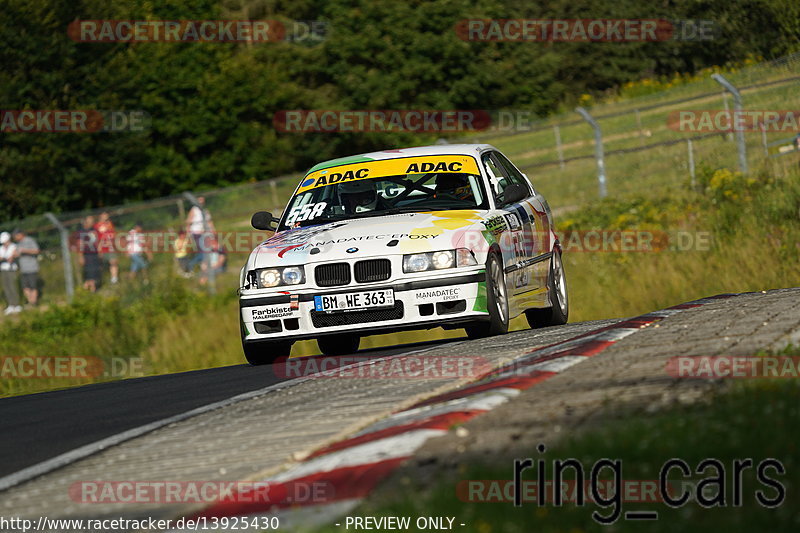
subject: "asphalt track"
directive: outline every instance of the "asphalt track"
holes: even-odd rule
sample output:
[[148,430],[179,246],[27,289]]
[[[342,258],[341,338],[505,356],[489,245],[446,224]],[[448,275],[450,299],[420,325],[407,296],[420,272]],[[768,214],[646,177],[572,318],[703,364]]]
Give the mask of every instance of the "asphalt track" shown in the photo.
[[[0,477],[8,475],[61,454],[121,432],[174,416],[199,407],[288,380],[276,376],[269,365],[258,367],[243,364],[231,366],[97,384],[62,390],[0,399],[0,419],[2,426],[0,433]],[[400,354],[428,347],[442,345],[463,339],[445,339],[357,352],[360,356],[381,357]]]

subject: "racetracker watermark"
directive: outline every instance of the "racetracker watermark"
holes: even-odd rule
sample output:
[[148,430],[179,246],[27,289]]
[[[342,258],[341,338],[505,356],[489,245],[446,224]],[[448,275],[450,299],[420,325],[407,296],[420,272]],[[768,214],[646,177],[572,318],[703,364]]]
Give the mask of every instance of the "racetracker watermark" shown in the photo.
[[560,241],[563,251],[568,253],[583,252],[641,252],[648,253],[668,251],[710,251],[712,243],[712,233],[703,231],[683,231],[637,230],[576,230],[564,232]]
[[[513,480],[462,480],[457,484],[456,495],[460,501],[474,503],[494,503],[499,502],[514,503],[515,486]],[[622,502],[630,503],[639,502],[664,502],[660,492],[659,480],[653,480],[621,480]],[[582,493],[588,503],[599,503],[592,498],[591,484],[590,480],[584,480],[582,487],[578,487],[575,480],[561,480],[561,502],[576,503]],[[539,502],[539,482],[531,480],[520,481],[521,491],[521,502],[526,503]],[[597,493],[604,501],[616,494],[616,479],[598,479],[597,484]],[[544,503],[553,503],[555,492],[552,479],[543,484]],[[669,482],[666,489],[673,495],[679,494],[680,482]]]
[[69,24],[67,31],[69,37],[75,41],[84,43],[141,42],[176,42],[180,43],[201,42],[241,42],[246,43],[289,42],[302,42],[311,43],[323,41],[329,33],[329,25],[326,21],[310,20],[281,21],[275,20],[78,20]]
[[800,356],[679,356],[670,358],[666,365],[666,371],[671,377],[693,379],[721,379],[725,378],[742,379],[797,379],[800,375]]
[[[289,244],[279,240],[267,242],[275,234],[261,231],[209,232],[193,235],[167,231],[141,233],[138,242],[149,252],[181,255],[212,252],[232,253],[278,253],[280,257],[289,252],[303,252],[313,247],[324,247],[340,244],[352,245],[356,242],[384,239],[400,239],[419,240],[436,238],[437,234],[397,234],[363,235],[327,241],[309,241]],[[670,251],[709,251],[713,245],[713,233],[705,231],[625,229],[592,230],[573,230],[556,233],[562,250],[567,253],[656,253]],[[550,250],[553,238],[549,232],[535,232],[523,227],[518,219],[508,220],[512,213],[483,222],[485,229],[467,229],[453,231],[451,238],[453,248],[467,248],[475,252],[487,252],[496,244],[503,249],[532,252],[532,247],[538,243]],[[126,253],[129,237],[125,232],[97,237],[93,232],[72,234],[71,246],[75,251],[85,253]]]
[[92,356],[8,356],[0,358],[0,379],[15,379],[24,378],[29,379],[54,378],[77,379],[104,377],[117,378],[140,377],[145,376],[143,359],[139,357],[113,357],[106,360]]
[[456,23],[455,28],[456,36],[465,41],[563,42],[644,42],[667,41],[706,41],[714,39],[717,32],[717,24],[711,20],[685,20],[671,21],[663,19],[463,19]]
[[129,111],[121,110],[0,110],[0,132],[7,133],[87,133],[110,132],[136,132],[149,130],[151,122],[150,116],[146,111],[136,110]]
[[70,498],[73,502],[84,504],[109,504],[114,503],[147,504],[232,503],[312,504],[326,503],[334,498],[335,492],[333,485],[324,481],[295,481],[283,483],[272,482],[199,480],[187,481],[132,481],[79,481],[72,484],[68,490]]
[[[627,230],[600,229],[596,230],[573,230],[556,233],[563,253],[657,253],[669,251],[685,252],[694,251],[710,251],[713,244],[713,234],[706,231],[658,230],[631,229]],[[533,247],[538,246],[545,251],[552,249],[552,236],[547,232],[534,232],[524,228],[514,214],[495,217],[486,221],[484,230],[470,229],[453,232],[452,242],[454,248],[466,248],[487,253],[497,244],[502,250],[514,251],[519,254],[535,254]]]
[[493,122],[492,115],[489,110],[285,110],[276,112],[273,118],[273,126],[277,131],[287,133],[298,133],[373,132],[429,132],[450,133],[484,131],[490,128]]
[[272,368],[277,377],[292,378],[312,376],[323,378],[417,379],[449,379],[476,378],[482,376],[492,368],[490,362],[483,357],[461,356],[421,356],[409,355],[377,359],[366,356],[326,356],[295,358],[282,358],[273,363]]
[[[182,235],[173,231],[159,231],[139,234],[137,242],[147,250],[154,253],[181,254],[189,254],[219,251],[226,253],[249,253],[255,249],[257,253],[264,250],[257,247],[273,235],[272,233],[252,231],[226,232],[208,232],[195,235],[189,234]],[[71,239],[71,247],[78,252],[91,253],[99,250],[103,253],[126,253],[129,237],[127,233],[106,234],[99,238],[92,232],[74,233]]]
[[670,129],[683,132],[730,132],[737,131],[796,132],[800,131],[800,110],[743,110],[739,111],[719,110],[678,110],[670,113],[667,118],[667,124]]
[[278,111],[273,117],[273,125],[276,130],[283,133],[335,133],[352,132],[363,133],[386,132],[418,132],[441,133],[482,132],[493,133],[533,131],[541,123],[541,118],[531,111],[522,109],[482,110],[436,110],[432,109],[406,110],[317,110],[288,110]]

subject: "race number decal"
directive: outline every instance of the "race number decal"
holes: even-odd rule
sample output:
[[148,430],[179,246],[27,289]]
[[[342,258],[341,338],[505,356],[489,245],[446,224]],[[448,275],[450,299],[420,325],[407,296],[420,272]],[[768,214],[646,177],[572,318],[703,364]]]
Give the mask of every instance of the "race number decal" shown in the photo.
[[510,213],[505,215],[505,218],[509,226],[511,231],[519,230],[522,226],[518,217],[515,213]]
[[313,203],[294,207],[290,212],[285,223],[290,227],[296,223],[308,220],[312,220],[320,216],[324,211],[327,206],[327,202],[320,202],[315,204]]

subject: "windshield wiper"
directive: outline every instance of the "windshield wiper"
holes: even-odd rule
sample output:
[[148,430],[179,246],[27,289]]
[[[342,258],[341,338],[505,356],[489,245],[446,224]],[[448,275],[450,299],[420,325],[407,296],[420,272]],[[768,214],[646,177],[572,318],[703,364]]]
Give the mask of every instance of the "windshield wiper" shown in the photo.
[[399,214],[420,212],[420,209],[413,207],[397,207],[379,211],[367,212],[358,214],[364,217],[371,217],[389,215]]
[[359,213],[353,216],[353,218],[361,218],[374,217],[388,215],[422,213],[434,211],[468,209],[463,207],[445,206],[432,206],[427,205],[423,206],[412,206],[392,208],[380,211]]

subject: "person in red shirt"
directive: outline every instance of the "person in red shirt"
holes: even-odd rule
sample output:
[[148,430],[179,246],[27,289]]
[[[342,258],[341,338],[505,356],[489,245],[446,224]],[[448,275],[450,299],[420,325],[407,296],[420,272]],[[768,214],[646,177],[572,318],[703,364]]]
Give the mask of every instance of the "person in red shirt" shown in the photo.
[[115,229],[108,212],[101,212],[98,222],[93,226],[98,238],[97,248],[101,258],[108,263],[112,284],[118,283],[119,264],[115,246],[115,238],[116,234]]

